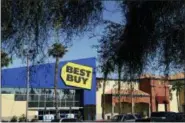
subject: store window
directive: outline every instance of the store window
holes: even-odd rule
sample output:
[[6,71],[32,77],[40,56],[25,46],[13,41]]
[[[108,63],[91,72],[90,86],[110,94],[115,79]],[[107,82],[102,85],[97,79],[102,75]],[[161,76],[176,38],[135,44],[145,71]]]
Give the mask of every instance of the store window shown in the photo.
[[[29,88],[29,107],[53,107],[55,106],[54,99],[54,89],[41,89]],[[83,93],[79,93],[79,90],[60,89],[59,89],[57,89],[58,97],[57,96],[58,102],[58,106],[61,107],[79,106],[80,106],[81,103],[80,102],[82,94]],[[27,99],[26,92],[26,88],[2,88],[2,93],[5,94],[15,94],[15,101],[26,101]]]

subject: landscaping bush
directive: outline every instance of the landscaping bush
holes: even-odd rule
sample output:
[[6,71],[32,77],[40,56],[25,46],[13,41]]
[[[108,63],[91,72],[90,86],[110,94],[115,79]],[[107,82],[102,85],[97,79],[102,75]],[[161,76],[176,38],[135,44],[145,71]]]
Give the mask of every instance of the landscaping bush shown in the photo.
[[32,122],[38,122],[38,119],[36,115],[31,121]]
[[19,122],[26,122],[26,118],[24,114],[19,118]]
[[3,122],[7,122],[9,121],[3,120],[1,121]]
[[31,122],[38,122],[38,119],[32,119]]
[[17,117],[15,116],[13,116],[10,121],[11,122],[17,122]]

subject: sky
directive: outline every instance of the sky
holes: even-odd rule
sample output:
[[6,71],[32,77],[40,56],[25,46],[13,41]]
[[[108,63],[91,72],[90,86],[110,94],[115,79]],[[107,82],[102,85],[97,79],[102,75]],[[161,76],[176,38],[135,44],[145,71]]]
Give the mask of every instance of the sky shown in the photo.
[[[73,40],[73,44],[71,48],[68,49],[68,51],[62,59],[61,61],[69,60],[82,59],[80,58],[96,57],[97,59],[97,54],[98,56],[96,49],[92,48],[93,45],[97,45],[98,44],[98,40],[100,37],[91,38],[91,39],[86,35],[82,36],[84,37],[76,38],[77,39]],[[122,16],[120,11],[118,9],[118,4],[117,4],[113,1],[106,1],[105,0],[104,5],[106,9],[106,10],[103,11],[103,19],[106,20],[110,20],[119,23],[121,23],[122,19],[123,16]],[[13,60],[13,64],[10,65],[9,68],[19,67],[24,66],[26,66],[26,64],[21,62],[23,61],[20,59],[14,58]],[[95,33],[101,35],[103,31],[103,27],[99,26],[95,29]],[[46,62],[46,63],[50,62],[54,62],[56,60],[52,58],[49,58]],[[97,63],[98,65],[98,60]]]
[[[73,44],[72,47],[69,48],[67,53],[65,55],[61,60],[61,61],[70,60],[82,59],[83,58],[96,57],[96,59],[98,55],[96,49],[92,48],[93,45],[97,45],[100,37],[90,38],[89,37],[87,34],[84,34],[84,36],[80,37],[74,39],[72,43]],[[109,20],[118,23],[124,23],[124,18],[117,3],[114,1],[104,1],[104,7],[106,8],[103,12],[103,19],[105,20]],[[11,68],[25,66],[27,65],[21,61],[23,60],[15,58],[14,58],[12,64],[7,67],[9,68]],[[151,68],[147,71],[144,73],[152,73],[156,75],[158,75],[162,74],[160,71],[160,69],[156,70],[155,70]],[[100,35],[103,33],[103,27],[101,26],[97,26],[94,33]],[[51,58],[49,58],[44,62],[47,63],[51,63],[55,62],[55,59]],[[115,74],[113,75],[111,75],[110,78],[115,78],[118,76]],[[97,72],[97,76],[100,77],[102,76],[101,73]],[[98,59],[96,63],[98,66]]]

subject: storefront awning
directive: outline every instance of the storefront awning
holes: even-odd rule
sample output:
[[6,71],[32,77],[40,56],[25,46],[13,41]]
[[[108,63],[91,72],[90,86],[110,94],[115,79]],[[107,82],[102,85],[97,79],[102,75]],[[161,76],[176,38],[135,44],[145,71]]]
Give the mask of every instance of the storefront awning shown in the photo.
[[[140,90],[133,90],[133,97],[140,97],[144,96],[148,97],[151,96],[147,93]],[[131,90],[129,89],[121,89],[120,92],[121,96],[131,96]],[[106,94],[112,94],[114,96],[118,96],[119,95],[118,90],[119,89],[112,89],[108,91],[107,90]]]
[[[133,93],[132,97],[131,95],[131,90],[127,89],[129,90],[125,89],[122,89],[120,93],[121,95],[121,99],[120,101],[123,102],[131,103],[131,102],[133,96],[133,98],[134,103],[148,103],[149,105],[150,101],[150,96],[149,94],[144,92],[140,90],[134,90]],[[108,103],[112,103],[114,104],[119,102],[119,98],[119,94],[117,89],[112,89],[108,91],[107,91],[103,97],[102,95],[102,102],[104,97],[105,98],[105,102]]]

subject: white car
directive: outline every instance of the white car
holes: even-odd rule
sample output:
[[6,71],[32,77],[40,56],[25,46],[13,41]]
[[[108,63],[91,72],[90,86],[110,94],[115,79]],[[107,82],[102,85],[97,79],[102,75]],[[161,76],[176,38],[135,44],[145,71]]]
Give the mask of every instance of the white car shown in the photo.
[[78,120],[79,119],[73,118],[63,118],[59,121],[62,122],[82,122]]
[[132,114],[122,114],[120,115],[115,115],[111,120],[111,122],[135,122],[135,120],[141,118],[139,115],[135,114],[134,115]]

